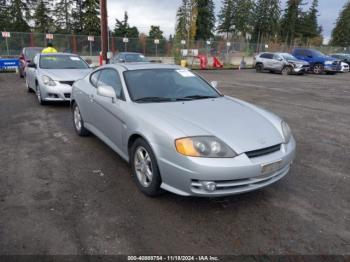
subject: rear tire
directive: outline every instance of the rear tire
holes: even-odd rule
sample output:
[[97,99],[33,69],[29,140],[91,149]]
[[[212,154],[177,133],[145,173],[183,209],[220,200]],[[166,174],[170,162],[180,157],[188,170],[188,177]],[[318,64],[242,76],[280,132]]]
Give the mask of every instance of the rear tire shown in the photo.
[[256,64],[255,69],[256,67],[256,72],[261,73],[263,72],[264,68],[263,64],[259,63],[260,64]]
[[90,134],[90,133],[84,126],[84,122],[80,112],[80,110],[77,104],[75,102],[72,107],[72,115],[73,123],[75,130],[78,135],[83,137],[91,135]]
[[324,73],[324,66],[321,64],[318,63],[314,65],[312,71],[313,69],[314,74],[320,75]]
[[160,186],[162,182],[156,158],[151,148],[147,142],[143,138],[138,138],[133,144],[131,148],[130,158],[130,162],[133,176],[136,184],[140,191],[148,196],[153,197],[160,195],[162,192]]

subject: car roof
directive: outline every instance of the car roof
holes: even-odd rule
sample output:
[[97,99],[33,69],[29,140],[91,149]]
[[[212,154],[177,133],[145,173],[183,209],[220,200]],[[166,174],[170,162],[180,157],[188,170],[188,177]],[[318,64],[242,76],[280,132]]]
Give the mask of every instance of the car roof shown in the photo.
[[80,55],[69,53],[62,53],[58,52],[60,53],[42,53],[39,55],[44,56],[51,56],[53,55],[58,56],[63,55],[68,56],[66,55],[71,56],[78,56]]
[[122,67],[127,71],[132,70],[136,70],[155,69],[186,69],[177,65],[166,64],[154,63],[124,63],[122,64],[110,64],[106,67],[111,67],[115,68]]
[[116,55],[123,54],[134,54],[143,55],[143,54],[136,52],[120,52]]

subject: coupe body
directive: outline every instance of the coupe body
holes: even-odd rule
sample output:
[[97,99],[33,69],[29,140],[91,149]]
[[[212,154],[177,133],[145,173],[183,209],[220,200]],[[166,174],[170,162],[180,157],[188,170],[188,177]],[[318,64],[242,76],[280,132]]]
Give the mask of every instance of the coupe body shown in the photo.
[[64,53],[57,53],[53,54],[36,54],[32,63],[28,64],[25,75],[26,85],[29,92],[34,91],[36,94],[40,104],[44,104],[47,102],[70,101],[72,86],[75,81],[85,77],[92,70],[86,62],[77,55]]
[[247,192],[265,187],[283,178],[289,171],[295,155],[296,143],[287,124],[279,117],[265,110],[243,101],[223,95],[216,89],[214,82],[210,84],[189,70],[173,65],[145,64],[119,64],[100,67],[84,78],[74,83],[71,102],[74,127],[79,135],[84,136],[91,132],[101,139],[130,164],[135,181],[139,189],[146,194],[152,196],[159,194],[163,189],[184,196],[205,196],[210,197],[230,195]]

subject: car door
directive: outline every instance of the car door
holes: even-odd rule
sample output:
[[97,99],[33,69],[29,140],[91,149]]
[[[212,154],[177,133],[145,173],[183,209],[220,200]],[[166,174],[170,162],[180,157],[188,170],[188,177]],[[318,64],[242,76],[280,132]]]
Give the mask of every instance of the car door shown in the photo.
[[263,64],[264,62],[264,68],[267,69],[273,69],[273,54],[269,53],[266,53],[262,56],[264,60]]
[[283,57],[277,54],[274,54],[273,58],[272,62],[273,60],[273,69],[277,71],[281,71],[283,69],[284,65],[284,61]]
[[95,114],[96,109],[96,105],[94,102],[94,98],[96,95],[96,90],[101,70],[98,70],[92,73],[91,73],[89,78],[85,80],[84,84],[80,85],[79,84],[79,89],[77,91],[78,95],[76,97],[77,102],[79,106],[83,119],[86,124],[91,126],[96,129],[93,122],[96,117],[94,114]]
[[125,108],[125,99],[120,76],[118,71],[112,68],[101,69],[101,72],[97,86],[112,86],[116,93],[117,100],[113,102],[111,98],[101,96],[97,94],[97,88],[94,98],[95,109],[96,111],[94,114],[95,119],[93,119],[94,124],[96,127],[108,141],[105,142],[109,142],[113,143],[113,147],[118,151],[122,151],[123,141],[123,136],[125,128],[125,115],[123,112],[123,108]]

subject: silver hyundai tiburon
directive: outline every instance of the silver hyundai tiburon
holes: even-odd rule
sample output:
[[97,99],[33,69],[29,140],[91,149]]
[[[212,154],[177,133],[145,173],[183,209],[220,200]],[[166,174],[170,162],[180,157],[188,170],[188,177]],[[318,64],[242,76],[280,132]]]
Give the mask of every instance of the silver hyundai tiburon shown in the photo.
[[206,196],[210,197],[231,195],[259,189],[269,185],[283,178],[289,171],[295,155],[296,143],[286,122],[277,116],[265,110],[240,100],[222,95],[216,88],[216,82],[210,84],[189,70],[173,65],[143,64],[125,64],[121,65],[108,65],[98,68],[83,79],[74,83],[72,91],[72,110],[75,130],[83,137],[91,132],[102,140],[130,164],[138,188],[147,195],[153,196],[159,194],[163,189],[184,196]]

